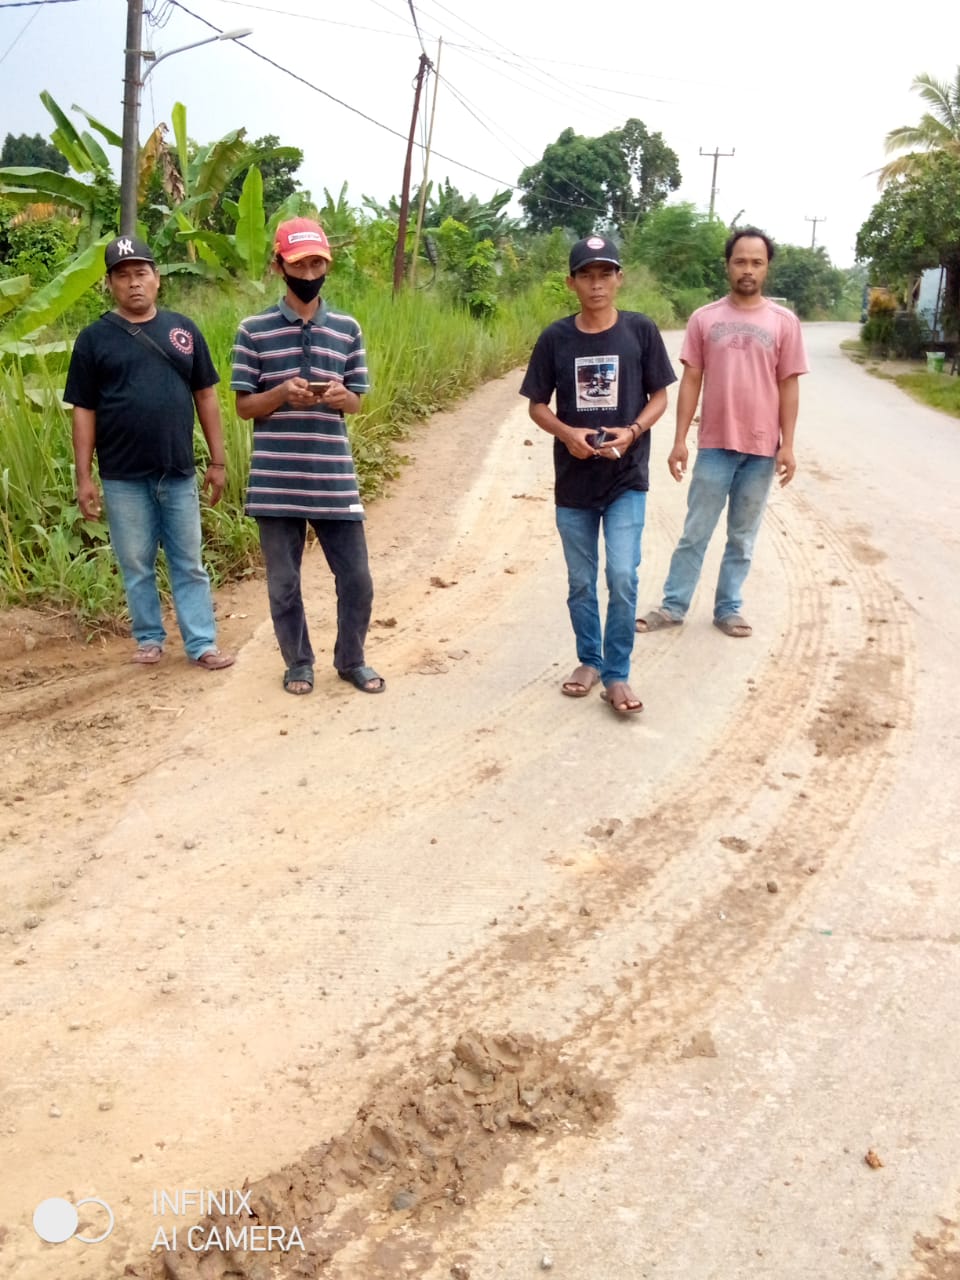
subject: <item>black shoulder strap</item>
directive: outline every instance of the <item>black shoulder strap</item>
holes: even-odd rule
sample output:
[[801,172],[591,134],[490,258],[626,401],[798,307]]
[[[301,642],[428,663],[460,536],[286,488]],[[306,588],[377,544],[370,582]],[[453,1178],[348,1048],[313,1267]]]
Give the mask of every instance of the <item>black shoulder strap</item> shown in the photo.
[[172,357],[145,332],[142,325],[127,321],[115,312],[106,312],[104,318],[129,334],[133,338],[145,344],[174,368],[178,374],[192,391],[188,376],[181,366],[176,363]]

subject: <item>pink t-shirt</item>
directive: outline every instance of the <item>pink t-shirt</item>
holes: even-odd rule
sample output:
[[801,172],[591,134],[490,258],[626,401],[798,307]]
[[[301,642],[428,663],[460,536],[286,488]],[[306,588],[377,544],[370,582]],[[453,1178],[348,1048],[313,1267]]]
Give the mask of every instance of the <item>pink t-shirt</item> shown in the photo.
[[719,448],[766,456],[775,456],[780,444],[779,403],[779,382],[808,371],[800,323],[792,311],[766,300],[759,307],[743,308],[733,305],[727,297],[694,311],[689,320],[680,357],[683,364],[704,372],[698,441],[700,448]]

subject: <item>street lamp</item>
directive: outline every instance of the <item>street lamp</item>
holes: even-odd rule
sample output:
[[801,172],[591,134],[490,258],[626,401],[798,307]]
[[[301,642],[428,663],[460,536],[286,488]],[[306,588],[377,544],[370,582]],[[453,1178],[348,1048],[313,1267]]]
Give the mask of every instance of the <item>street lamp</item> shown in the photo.
[[[213,42],[239,39],[252,34],[252,29],[238,29],[220,33],[168,51],[159,55],[140,49],[143,0],[128,0],[127,41],[126,39],[120,194],[120,232],[124,235],[132,235],[136,232],[139,141],[140,96],[144,82],[160,61],[175,54]],[[142,61],[149,61],[149,65],[141,75]]]

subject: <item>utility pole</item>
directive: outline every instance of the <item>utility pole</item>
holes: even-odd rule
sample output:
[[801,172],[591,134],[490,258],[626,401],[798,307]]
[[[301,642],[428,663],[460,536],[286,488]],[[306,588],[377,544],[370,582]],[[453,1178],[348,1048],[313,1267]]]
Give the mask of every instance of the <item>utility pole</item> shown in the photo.
[[[120,233],[128,237],[136,233],[139,172],[139,130],[141,94],[145,80],[156,66],[167,58],[181,52],[214,42],[238,40],[252,33],[252,29],[247,28],[221,32],[159,54],[142,48],[143,0],[127,0],[127,26],[125,56],[120,194]],[[141,74],[142,61],[149,61],[147,69]]]
[[419,195],[418,210],[410,272],[410,285],[414,288],[416,281],[419,249],[427,195],[427,182],[439,85],[439,69],[442,51],[442,35],[438,40],[437,61],[434,69],[435,77],[423,172]]
[[805,216],[805,220],[813,224],[811,244],[811,249],[814,249],[816,245],[816,230],[818,222],[824,222],[828,219],[825,217],[813,217]]
[[735,148],[729,153],[721,153],[717,147],[713,152],[706,152],[700,147],[699,152],[700,156],[707,156],[713,158],[713,165],[709,212],[709,216],[712,220],[714,213],[715,201],[715,197],[717,193],[717,177],[718,159],[721,157],[733,157],[735,154]]
[[393,274],[393,291],[395,296],[400,290],[404,277],[405,253],[405,243],[409,209],[410,179],[413,148],[423,82],[427,71],[432,65],[426,54],[421,53],[416,81],[414,102],[404,168],[398,224],[398,231]]
[[120,232],[124,235],[134,235],[136,231],[139,146],[139,127],[141,80],[141,57],[143,0],[127,0],[127,21],[125,55],[120,193],[121,197],[120,218]]

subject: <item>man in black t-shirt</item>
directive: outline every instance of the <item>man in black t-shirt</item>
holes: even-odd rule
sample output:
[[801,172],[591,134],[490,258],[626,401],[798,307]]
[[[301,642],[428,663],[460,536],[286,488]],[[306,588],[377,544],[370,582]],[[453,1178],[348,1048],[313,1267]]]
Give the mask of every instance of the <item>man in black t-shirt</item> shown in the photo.
[[156,563],[160,545],[164,548],[178,622],[188,659],[208,671],[231,666],[235,658],[218,650],[209,578],[201,562],[201,523],[193,451],[194,410],[212,456],[203,480],[212,505],[219,501],[225,482],[225,455],[216,386],[218,377],[202,334],[188,317],[156,308],[160,278],[149,246],[134,237],[120,236],[105,247],[106,277],[116,308],[79,333],[71,357],[64,399],[73,405],[73,443],[77,477],[77,501],[84,519],[97,520],[101,513],[100,493],[92,476],[92,457],[96,454],[112,544],[122,574],[136,647],[133,661],[148,666],[161,660],[166,636],[156,582]]
[[[567,284],[579,299],[580,312],[551,324],[538,338],[521,387],[533,422],[554,437],[556,519],[568,570],[568,604],[580,663],[560,689],[566,696],[585,697],[596,683],[603,682],[605,700],[620,715],[643,710],[628,683],[634,637],[638,571],[648,483],[649,431],[667,408],[666,387],[676,380],[657,326],[645,314],[617,310],[616,298],[623,281],[618,250],[608,238],[593,234],[572,246]],[[604,533],[608,601],[605,624],[601,624],[597,592],[600,526]],[[556,411],[549,404],[555,393]]]

